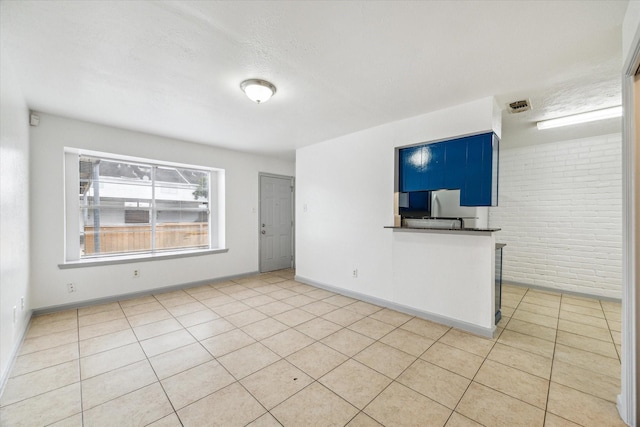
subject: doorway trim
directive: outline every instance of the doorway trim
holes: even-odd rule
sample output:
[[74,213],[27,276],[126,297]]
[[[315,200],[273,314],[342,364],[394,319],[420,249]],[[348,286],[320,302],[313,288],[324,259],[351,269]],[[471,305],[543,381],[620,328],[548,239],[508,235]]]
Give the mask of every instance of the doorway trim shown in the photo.
[[274,174],[273,173],[259,172],[258,175],[258,188],[259,192],[258,209],[257,221],[258,245],[258,254],[259,272],[262,273],[263,271],[261,251],[262,251],[262,246],[260,243],[261,219],[262,209],[262,200],[261,177],[270,177],[275,178],[288,179],[291,181],[292,191],[291,206],[292,222],[291,248],[292,258],[291,266],[295,269],[295,236],[296,228],[295,205],[295,177],[293,176]]
[[636,30],[631,43],[631,49],[622,70],[623,126],[622,162],[623,178],[623,257],[622,315],[621,393],[617,400],[618,410],[624,422],[634,427],[638,420],[638,368],[639,360],[637,339],[639,330],[638,325],[638,310],[640,295],[640,279],[637,247],[640,243],[640,200],[635,199],[640,189],[640,147],[636,146],[636,132],[640,132],[635,120],[636,115],[634,98],[640,96],[639,92],[634,94],[634,79],[640,65],[640,30]]

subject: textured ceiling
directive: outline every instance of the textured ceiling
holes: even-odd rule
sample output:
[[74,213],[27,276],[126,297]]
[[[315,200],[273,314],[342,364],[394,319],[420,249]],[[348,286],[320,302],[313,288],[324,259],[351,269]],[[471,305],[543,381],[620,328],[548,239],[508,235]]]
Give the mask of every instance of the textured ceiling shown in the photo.
[[[502,105],[525,96],[531,98],[535,110],[517,116],[504,115],[504,127],[513,133],[530,130],[534,120],[582,110],[620,104],[621,25],[628,1],[534,1],[284,2],[0,1],[0,32],[4,58],[10,58],[30,109],[196,142],[292,158],[296,148],[399,119],[410,117],[494,94]],[[279,90],[272,100],[260,106],[249,101],[238,88],[242,80],[255,77],[272,81]]]

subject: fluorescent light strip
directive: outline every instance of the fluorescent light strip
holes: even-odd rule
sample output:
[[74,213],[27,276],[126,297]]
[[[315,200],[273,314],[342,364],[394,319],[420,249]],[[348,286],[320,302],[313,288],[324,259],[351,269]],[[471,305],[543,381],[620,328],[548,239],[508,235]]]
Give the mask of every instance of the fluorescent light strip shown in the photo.
[[621,117],[622,115],[622,106],[613,107],[589,112],[552,119],[537,122],[537,128],[540,130],[553,128],[601,120],[612,118]]

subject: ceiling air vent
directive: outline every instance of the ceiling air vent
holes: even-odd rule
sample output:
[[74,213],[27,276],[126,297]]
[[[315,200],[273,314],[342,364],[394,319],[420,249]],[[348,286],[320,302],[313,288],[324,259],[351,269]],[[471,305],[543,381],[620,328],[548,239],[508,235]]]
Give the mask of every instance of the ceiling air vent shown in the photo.
[[526,100],[521,100],[509,103],[508,105],[508,109],[510,113],[520,113],[526,111],[531,110],[531,105],[529,99],[524,99]]

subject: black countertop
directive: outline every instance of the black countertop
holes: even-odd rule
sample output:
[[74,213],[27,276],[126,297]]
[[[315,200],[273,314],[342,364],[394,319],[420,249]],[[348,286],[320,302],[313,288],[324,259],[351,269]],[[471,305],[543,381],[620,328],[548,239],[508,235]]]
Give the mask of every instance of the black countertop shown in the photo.
[[391,226],[385,226],[384,228],[392,229],[396,230],[417,231],[425,230],[430,231],[435,231],[458,232],[496,232],[502,230],[499,228],[452,228],[430,227],[423,227]]

